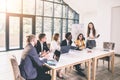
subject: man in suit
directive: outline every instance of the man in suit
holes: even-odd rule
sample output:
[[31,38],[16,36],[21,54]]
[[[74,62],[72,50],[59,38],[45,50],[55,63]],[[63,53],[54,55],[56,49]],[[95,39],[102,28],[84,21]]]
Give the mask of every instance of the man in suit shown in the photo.
[[61,42],[61,46],[68,46],[72,44],[72,36],[71,32],[69,32],[65,34],[65,38],[67,38]]
[[[72,42],[72,36],[71,32],[69,32],[65,34],[65,38],[67,38],[61,42],[61,46],[71,46]],[[81,68],[80,65],[81,64],[77,64],[76,66],[75,64],[75,69],[77,70],[78,74],[79,74],[84,77],[85,77],[85,74],[82,72],[81,71],[85,70]]]
[[42,34],[39,34],[39,40],[37,40],[37,43],[34,47],[36,48],[37,52],[40,56],[41,57],[45,57],[43,56],[49,53],[49,48],[47,47],[46,40],[46,36],[43,32]]
[[48,56],[49,55],[44,56],[44,59],[40,60],[39,57],[39,55],[38,55],[36,50],[34,46],[37,42],[36,37],[35,39],[35,35],[31,35],[27,36],[27,44],[23,51],[23,54],[22,54],[20,66],[19,66],[22,77],[26,79],[24,80],[51,80],[51,76],[43,72],[43,69],[41,69],[41,66],[44,66],[44,63],[47,62]]

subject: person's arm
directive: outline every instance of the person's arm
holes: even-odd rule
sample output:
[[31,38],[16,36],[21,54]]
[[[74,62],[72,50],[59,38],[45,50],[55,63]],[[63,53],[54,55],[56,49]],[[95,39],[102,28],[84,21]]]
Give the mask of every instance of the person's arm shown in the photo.
[[77,40],[74,42],[76,46],[80,46],[79,45]]
[[70,46],[72,44],[72,40],[70,40]]
[[54,41],[52,41],[50,45],[50,51],[54,52],[55,50],[55,48],[56,46]]
[[43,51],[44,49],[47,53],[49,50],[49,49],[46,42],[44,43],[43,44]]
[[63,41],[61,41],[60,46],[63,46]]
[[84,49],[85,47],[85,41],[83,39],[81,49]]
[[67,44],[66,40],[63,40],[60,45],[61,46],[67,46]]
[[39,56],[36,51],[34,47],[33,50],[32,48],[29,54],[29,57],[39,66],[41,66],[48,61],[46,60],[48,59],[44,59],[40,60],[39,57]]

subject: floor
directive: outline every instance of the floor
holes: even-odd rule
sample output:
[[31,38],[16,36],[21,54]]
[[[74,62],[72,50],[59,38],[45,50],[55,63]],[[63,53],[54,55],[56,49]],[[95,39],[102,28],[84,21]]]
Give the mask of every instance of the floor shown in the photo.
[[[99,62],[97,70],[96,80],[120,80],[120,56],[118,57],[117,55],[115,58],[115,69],[114,73],[115,71],[114,76],[109,70],[108,72],[107,63],[106,60],[103,66],[103,61],[101,60],[99,60]],[[69,74],[69,71],[66,75],[65,73],[65,79],[61,79],[57,78],[57,80],[87,80],[87,78],[86,77],[82,77],[78,74],[77,73],[75,70],[72,70]],[[84,64],[82,64],[82,68],[85,68]],[[84,72],[86,75],[86,68]]]

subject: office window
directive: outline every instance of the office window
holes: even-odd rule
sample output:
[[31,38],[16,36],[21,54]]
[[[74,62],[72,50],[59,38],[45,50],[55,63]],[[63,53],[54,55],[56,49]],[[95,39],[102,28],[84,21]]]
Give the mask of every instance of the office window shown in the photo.
[[53,3],[48,2],[44,2],[44,16],[52,16],[53,14]]
[[62,35],[62,39],[65,39],[66,29],[66,19],[63,19],[63,26]]
[[76,24],[79,24],[79,20],[74,20],[75,25]]
[[7,12],[12,13],[10,12],[15,13],[21,13],[21,0],[7,0]]
[[6,0],[0,0],[0,12],[5,12],[6,10]]
[[38,40],[38,36],[41,32],[42,34],[42,17],[36,17],[36,36]]
[[62,0],[54,0],[54,2],[61,3],[62,3]]
[[5,18],[6,15],[2,13],[0,13],[0,38],[1,36],[0,41],[1,39],[0,44],[0,51],[5,50],[5,20],[6,16]]
[[69,13],[69,18],[72,19],[74,18],[74,12],[70,9],[69,8],[69,12],[68,15]]
[[62,13],[62,5],[60,4],[54,4],[54,8],[55,14],[54,13],[55,17],[61,17]]
[[72,28],[73,20],[68,20],[68,32],[71,32],[72,30]]
[[23,0],[23,14],[35,14],[35,0]]
[[[30,34],[36,34],[37,38],[40,33],[45,33],[47,36],[47,42],[50,43],[52,38],[52,34],[57,33],[61,34],[60,35],[60,40],[65,38],[65,33],[69,31],[71,31],[73,22],[74,23],[79,23],[79,14],[76,12],[67,4],[62,0],[0,0],[0,35],[2,40],[2,44],[0,41],[0,51],[5,50],[17,49],[21,49],[25,47],[26,43],[26,36]],[[13,38],[14,39],[16,39],[16,43],[13,42]],[[6,27],[10,27],[7,29],[6,28]],[[16,25],[13,24],[16,23]],[[15,35],[17,34],[18,36]],[[6,33],[6,29],[7,31]],[[7,42],[7,46],[6,44]],[[14,38],[13,37],[14,35]]]
[[36,0],[36,15],[43,15],[43,1],[39,0]]
[[48,1],[52,1],[53,3],[53,0],[45,0]]
[[75,15],[74,16],[76,20],[79,20],[79,14],[75,13]]
[[61,23],[61,19],[54,19],[54,33],[59,33],[60,36]]
[[10,49],[14,49],[19,48],[20,43],[19,45],[20,40],[19,42],[20,38],[20,35],[19,37],[20,33],[20,23],[19,25],[20,18],[18,17],[9,17],[9,25],[10,23],[9,28],[9,47]]
[[26,36],[30,35],[31,33],[32,35],[32,19],[30,18],[23,18],[23,49],[25,47],[26,43]]
[[67,18],[67,6],[65,5],[63,5],[63,18]]
[[52,33],[51,29],[52,31],[52,25],[51,27],[52,23],[52,19],[50,18],[44,18],[44,33],[46,34],[47,38],[47,43],[50,43],[51,41]]

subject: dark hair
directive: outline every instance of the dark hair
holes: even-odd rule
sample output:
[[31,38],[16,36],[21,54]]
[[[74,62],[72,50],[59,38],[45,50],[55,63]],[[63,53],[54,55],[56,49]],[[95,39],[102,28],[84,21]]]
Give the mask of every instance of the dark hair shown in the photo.
[[42,33],[40,34],[39,34],[38,38],[39,36],[39,40],[40,40],[46,36],[46,34]]
[[77,38],[77,40],[79,40],[79,36],[82,35],[82,40],[86,40],[85,39],[82,33],[80,33]]
[[56,42],[59,38],[59,33],[55,33],[53,37],[53,38]]
[[94,37],[96,35],[96,31],[93,23],[91,21],[88,25],[87,37],[89,37],[90,31],[89,24],[92,24],[93,28],[92,29],[93,33],[92,31]]
[[27,38],[26,42],[28,43],[32,42],[30,41],[35,38],[35,35],[31,34],[31,35],[26,36]]
[[71,32],[67,32],[65,35],[65,38],[68,39],[68,38],[71,34]]

